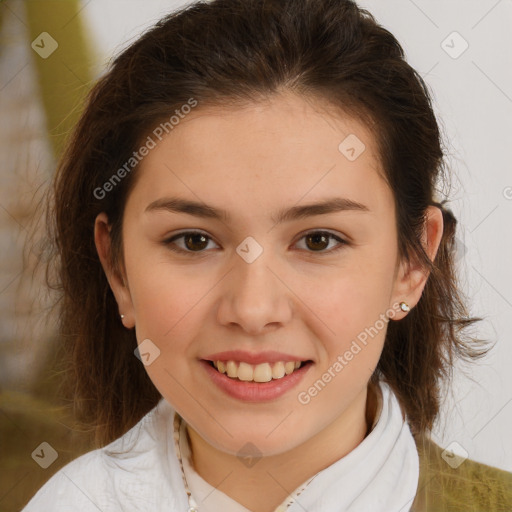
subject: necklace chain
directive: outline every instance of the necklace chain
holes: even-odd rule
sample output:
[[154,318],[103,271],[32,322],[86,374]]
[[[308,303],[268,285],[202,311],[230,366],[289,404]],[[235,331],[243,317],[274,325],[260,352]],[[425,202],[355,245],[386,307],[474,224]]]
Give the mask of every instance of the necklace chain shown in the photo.
[[[189,508],[187,512],[199,512],[199,508],[188,485],[184,470],[180,445],[182,417],[175,411],[173,426],[174,426],[174,434],[173,434],[176,453],[179,461],[183,481],[188,500]],[[294,503],[298,497],[314,478],[314,475],[302,486],[286,498],[283,503],[276,508],[274,512],[283,512],[289,508]]]
[[181,423],[182,419],[180,415],[175,411],[174,420],[174,441],[176,453],[179,461],[180,466],[185,489],[187,496],[188,500],[189,508],[187,512],[198,512],[199,510],[198,506],[193,497],[188,485],[185,474],[183,466],[182,457],[180,446],[180,439]]

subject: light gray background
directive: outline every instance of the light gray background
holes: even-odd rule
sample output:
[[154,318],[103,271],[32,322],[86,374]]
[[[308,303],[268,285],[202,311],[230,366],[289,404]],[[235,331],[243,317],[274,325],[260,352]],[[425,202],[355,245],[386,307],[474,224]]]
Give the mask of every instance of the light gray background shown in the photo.
[[[422,75],[433,91],[435,106],[448,146],[450,167],[454,173],[451,206],[459,221],[460,266],[465,291],[471,299],[472,314],[485,317],[475,334],[498,342],[490,356],[465,371],[468,379],[460,369],[456,369],[452,396],[447,395],[440,421],[434,432],[436,441],[444,447],[451,446],[456,453],[468,452],[469,458],[512,471],[512,370],[512,345],[510,321],[512,317],[512,246],[510,222],[512,218],[512,176],[510,158],[512,140],[512,0],[365,0],[359,2],[396,36],[404,48],[409,61]],[[111,56],[136,39],[143,30],[168,12],[188,2],[163,0],[91,0],[83,2],[83,13],[95,40],[99,75]],[[469,46],[457,59],[449,55],[444,48],[455,56],[463,49],[465,40]]]

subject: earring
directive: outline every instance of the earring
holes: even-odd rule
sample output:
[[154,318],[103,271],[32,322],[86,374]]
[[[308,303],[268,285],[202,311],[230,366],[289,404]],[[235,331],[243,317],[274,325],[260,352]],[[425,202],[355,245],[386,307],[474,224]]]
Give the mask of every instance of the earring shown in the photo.
[[124,319],[125,315],[123,314],[120,315],[121,319]]
[[402,301],[402,302],[399,303],[400,309],[404,312],[409,312],[410,310],[410,308],[408,304]]

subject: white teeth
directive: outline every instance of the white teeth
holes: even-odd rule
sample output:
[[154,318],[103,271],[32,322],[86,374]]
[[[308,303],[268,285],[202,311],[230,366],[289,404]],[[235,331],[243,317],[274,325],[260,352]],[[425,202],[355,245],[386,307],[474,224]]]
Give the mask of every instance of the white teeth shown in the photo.
[[285,363],[281,361],[274,363],[262,363],[255,366],[245,362],[237,362],[230,360],[226,362],[222,361],[213,361],[214,365],[220,373],[225,373],[228,377],[236,379],[237,378],[242,381],[252,381],[261,383],[270,381],[273,379],[281,379],[286,375],[290,375],[293,371],[301,366],[301,361],[289,361]]
[[286,362],[284,366],[286,375],[288,375],[292,373],[294,371],[295,367],[295,363],[293,362]]
[[252,366],[249,364],[240,361],[238,369],[238,374],[237,376],[239,380],[246,381],[252,381],[254,372]]
[[237,378],[238,374],[238,369],[236,363],[233,361],[228,361],[226,365],[226,367],[227,375],[232,378]]
[[263,363],[258,365],[254,368],[253,377],[254,382],[268,382],[272,380],[272,369],[269,363]]
[[285,376],[285,367],[283,362],[276,362],[272,367],[272,378],[275,379],[279,379]]

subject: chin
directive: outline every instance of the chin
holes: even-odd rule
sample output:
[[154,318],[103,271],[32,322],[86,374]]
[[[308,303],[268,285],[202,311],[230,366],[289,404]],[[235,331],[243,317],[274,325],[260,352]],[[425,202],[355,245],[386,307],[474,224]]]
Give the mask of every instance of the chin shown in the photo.
[[[282,429],[278,425],[282,419],[277,422],[272,422],[272,426],[263,426],[258,430],[244,423],[236,426],[232,426],[226,425],[226,430],[233,435],[231,437],[224,429],[221,436],[218,431],[210,433],[195,429],[195,430],[205,441],[218,450],[239,457],[268,457],[282,454],[299,446],[309,438],[302,428],[299,432],[293,428],[287,427]],[[300,433],[300,437],[291,437],[290,432]]]

